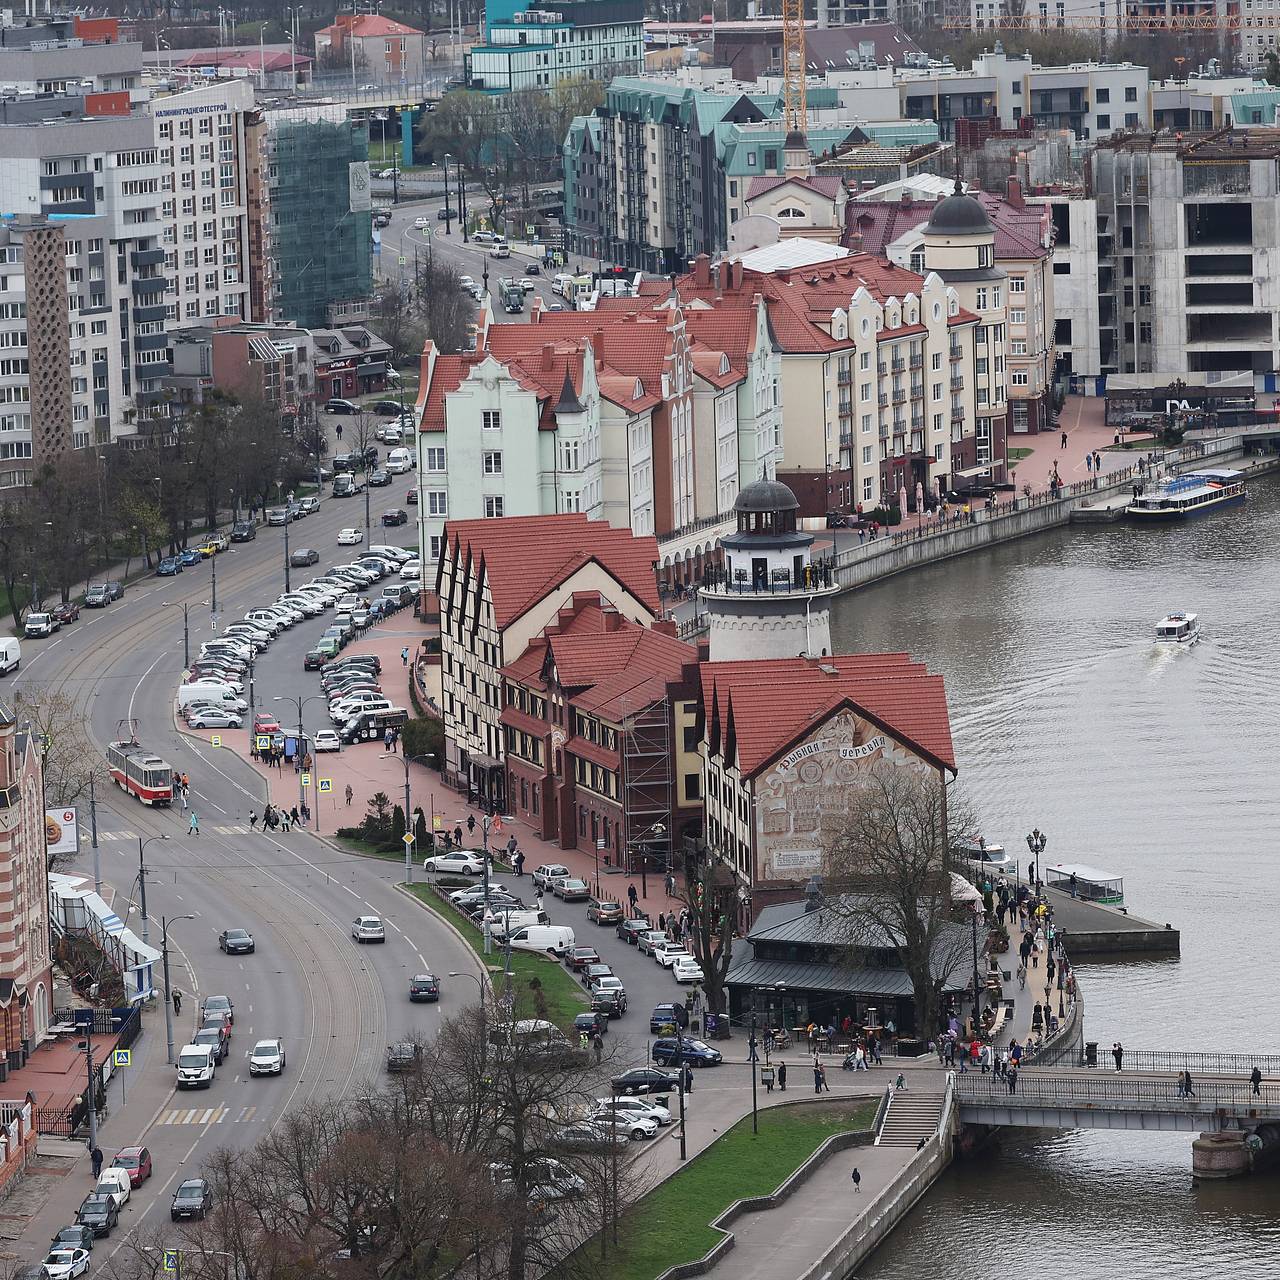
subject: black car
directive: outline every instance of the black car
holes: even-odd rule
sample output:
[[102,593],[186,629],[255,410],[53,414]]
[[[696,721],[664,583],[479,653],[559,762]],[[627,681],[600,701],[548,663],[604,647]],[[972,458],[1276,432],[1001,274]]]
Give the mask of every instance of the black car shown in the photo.
[[647,918],[640,917],[619,921],[615,928],[616,936],[632,945],[636,945],[639,933],[650,930],[652,926]]
[[292,567],[307,567],[319,562],[319,554],[315,549],[307,548],[300,548],[291,552],[290,557],[290,563]]
[[687,1021],[687,1016],[682,1009],[674,1004],[664,1003],[655,1006],[650,1016],[650,1035],[661,1035],[678,1025],[683,1027]]
[[399,416],[403,409],[403,407],[397,400],[381,399],[373,402],[372,407],[373,412],[379,415],[384,415]]
[[84,606],[91,608],[104,608],[111,602],[111,597],[108,584],[95,584],[88,587],[84,597]]
[[602,1013],[611,1018],[621,1018],[625,1012],[626,1006],[626,999],[625,992],[620,989],[615,988],[593,991],[590,998],[590,1009],[594,1012]]
[[119,581],[109,581],[106,585],[108,591],[109,599],[114,601],[122,599],[125,593],[125,588],[123,583]]
[[656,1093],[673,1093],[679,1090],[679,1079],[677,1075],[651,1067],[642,1067],[630,1070],[612,1079],[611,1084],[611,1091],[622,1096]]
[[403,509],[390,509],[382,514],[381,521],[383,526],[392,527],[406,524],[408,521],[408,513]]
[[681,1061],[693,1066],[702,1067],[718,1065],[722,1060],[721,1052],[696,1039],[683,1038],[678,1041],[675,1037],[654,1040],[651,1047],[651,1056],[654,1062],[664,1065],[678,1065]]
[[225,1028],[214,1025],[200,1028],[193,1037],[190,1043],[211,1048],[214,1052],[215,1059],[219,1064],[224,1060],[229,1048],[228,1040],[225,1032]]
[[256,539],[256,524],[251,521],[240,521],[233,524],[230,536],[232,542],[240,543]]
[[407,493],[406,500],[409,505],[418,505],[418,491],[416,487],[411,487]]
[[417,1067],[421,1054],[420,1046],[412,1042],[403,1042],[387,1047],[386,1070],[390,1073],[396,1073],[412,1071]]
[[234,928],[223,931],[219,938],[219,945],[221,950],[228,954],[250,954],[255,952],[255,942],[253,936],[245,930],[240,928]]
[[578,1034],[585,1033],[589,1035],[596,1031],[603,1034],[608,1032],[610,1018],[603,1012],[598,1011],[577,1014],[574,1021],[574,1031]]
[[433,974],[416,974],[411,980],[409,986],[409,997],[412,1002],[433,1002],[439,1000],[440,992],[439,980]]
[[171,1220],[176,1221],[184,1219],[203,1219],[213,1203],[208,1181],[202,1178],[197,1178],[182,1182],[175,1193],[171,1205]]
[[389,486],[392,482],[392,477],[385,469],[379,468],[370,473],[368,480],[368,484],[372,487],[382,487]]
[[76,1222],[90,1228],[96,1237],[107,1237],[118,1224],[119,1213],[114,1197],[106,1195],[91,1194],[85,1199],[77,1213]]
[[82,1248],[91,1252],[93,1248],[94,1234],[92,1228],[83,1224],[77,1224],[64,1227],[51,1239],[50,1249],[67,1248]]
[[327,660],[327,656],[324,651],[316,649],[307,652],[304,657],[304,670],[309,671],[318,670],[325,666]]

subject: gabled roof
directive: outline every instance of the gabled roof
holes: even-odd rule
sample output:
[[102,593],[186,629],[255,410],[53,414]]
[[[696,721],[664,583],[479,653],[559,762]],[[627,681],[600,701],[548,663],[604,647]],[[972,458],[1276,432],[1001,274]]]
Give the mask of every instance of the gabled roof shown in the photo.
[[[851,237],[860,233],[862,237],[860,248],[868,254],[884,254],[892,244],[908,232],[927,224],[935,208],[934,200],[914,198],[908,201],[855,200],[846,205],[845,241],[852,244]],[[996,260],[1044,258],[1050,251],[1044,244],[1045,232],[1050,225],[1051,214],[1048,206],[1034,205],[1015,206],[1001,196],[977,190],[966,192],[980,202],[995,229],[994,252]]]
[[471,563],[473,575],[482,572],[490,590],[496,625],[503,629],[587,564],[595,563],[656,617],[660,608],[653,566],[659,556],[655,537],[638,537],[628,529],[618,529],[580,514],[566,514],[447,522],[445,529],[446,554],[459,563]]
[[760,176],[753,179],[746,193],[746,199],[750,201],[782,186],[793,185],[812,191],[826,198],[834,201],[839,195],[844,185],[841,178],[833,176],[793,175]]
[[956,772],[943,677],[928,674],[925,667],[901,653],[837,656],[815,660],[802,658],[702,664],[701,671],[701,700],[710,741],[727,741],[732,725],[735,763],[743,777],[752,777],[845,705],[880,725],[885,731],[940,767]]
[[360,38],[369,37],[404,35],[422,36],[422,31],[376,14],[348,15],[341,16],[333,23],[316,34],[321,35],[338,33],[347,34]]

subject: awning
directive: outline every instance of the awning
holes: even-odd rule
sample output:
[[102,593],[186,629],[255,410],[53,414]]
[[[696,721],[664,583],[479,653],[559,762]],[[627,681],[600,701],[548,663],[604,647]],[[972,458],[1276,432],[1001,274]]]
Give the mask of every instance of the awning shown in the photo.
[[953,478],[968,478],[987,473],[1004,464],[1004,459],[998,459],[986,464],[957,471],[952,473]]
[[[914,989],[911,980],[904,970],[840,966],[836,965],[748,959],[732,965],[725,979],[726,985],[756,988],[786,988],[789,992],[806,991],[824,991],[882,997],[914,996]],[[945,981],[942,988],[947,991],[958,990],[965,984]]]

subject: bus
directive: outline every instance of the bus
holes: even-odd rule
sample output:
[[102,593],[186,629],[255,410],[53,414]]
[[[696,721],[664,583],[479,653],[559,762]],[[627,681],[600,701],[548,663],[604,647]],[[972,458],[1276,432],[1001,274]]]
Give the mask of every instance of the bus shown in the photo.
[[134,741],[110,743],[107,752],[108,765],[112,778],[122,789],[138,798],[142,803],[154,806],[168,806],[173,801],[173,771],[168,763]]

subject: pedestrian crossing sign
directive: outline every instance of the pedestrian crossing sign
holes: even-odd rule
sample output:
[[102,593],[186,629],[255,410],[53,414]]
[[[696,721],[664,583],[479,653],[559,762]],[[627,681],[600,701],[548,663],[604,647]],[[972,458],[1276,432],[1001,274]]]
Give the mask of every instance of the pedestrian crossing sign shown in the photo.
[[302,772],[300,776],[300,783],[303,788],[311,786],[311,774],[308,772]]
[[272,744],[272,740],[270,735],[264,735],[260,734],[256,736],[256,746],[258,750],[266,750],[270,748]]
[[179,1271],[180,1267],[179,1261],[180,1255],[180,1251],[176,1250],[163,1250],[163,1271],[172,1273]]
[[320,778],[318,781],[318,789],[320,793],[330,793],[332,790],[332,779],[326,778]]
[[113,1065],[116,1067],[127,1067],[131,1066],[131,1049],[115,1049],[113,1052]]
[[221,747],[222,743],[221,735],[215,734],[211,736],[211,745],[216,748]]

